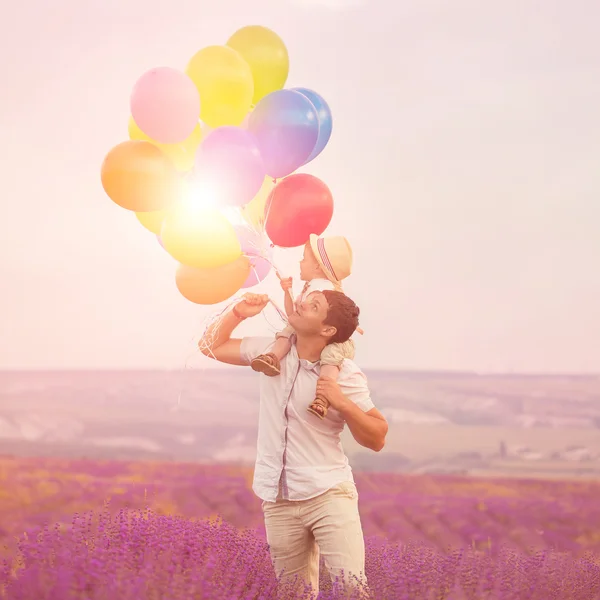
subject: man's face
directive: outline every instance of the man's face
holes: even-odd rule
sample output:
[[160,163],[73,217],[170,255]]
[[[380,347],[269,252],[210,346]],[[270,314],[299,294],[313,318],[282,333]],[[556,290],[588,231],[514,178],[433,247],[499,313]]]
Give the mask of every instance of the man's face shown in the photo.
[[309,281],[316,277],[320,272],[320,266],[316,259],[312,250],[307,243],[304,248],[304,252],[303,257],[299,264],[300,268],[300,278],[304,281]]
[[289,324],[299,333],[314,335],[320,334],[325,335],[331,335],[335,333],[335,329],[323,323],[327,317],[329,306],[325,296],[322,292],[313,292],[302,302],[297,304],[295,312],[289,318]]

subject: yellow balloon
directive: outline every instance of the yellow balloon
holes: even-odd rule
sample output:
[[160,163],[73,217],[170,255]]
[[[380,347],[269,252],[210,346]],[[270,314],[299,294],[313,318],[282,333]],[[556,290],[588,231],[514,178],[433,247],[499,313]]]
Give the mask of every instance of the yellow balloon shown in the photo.
[[197,304],[208,305],[219,303],[233,296],[245,282],[250,272],[251,267],[249,259],[245,256],[240,256],[239,258],[228,264],[219,267],[202,269],[194,268],[184,265],[180,265],[176,273],[176,285],[181,294],[188,300]]
[[136,124],[132,116],[130,116],[128,127],[129,139],[136,140],[146,141],[151,143],[162,151],[172,162],[178,171],[183,172],[191,170],[194,165],[196,150],[202,138],[202,132],[199,122],[190,136],[182,142],[177,144],[163,144],[156,141],[145,134]]
[[170,209],[148,212],[139,212],[135,213],[138,220],[143,226],[151,232],[158,235],[161,232],[162,224],[166,216]]
[[199,92],[201,101],[200,119],[212,128],[227,125],[239,126],[251,107],[254,88],[253,78],[251,68],[241,55],[231,47],[225,46],[208,46],[195,54],[189,62],[186,69],[186,73],[195,84]]
[[261,26],[247,26],[234,33],[227,42],[228,46],[236,50],[246,61],[250,66],[253,76],[254,86],[253,103],[257,104],[260,99],[272,92],[284,88],[289,72],[289,57],[287,49],[283,41],[276,33],[269,29]]
[[264,228],[264,216],[266,202],[269,195],[272,190],[276,185],[274,179],[270,177],[266,177],[259,191],[253,199],[249,203],[242,207],[242,214],[247,221],[256,228],[260,229]]
[[215,209],[195,207],[183,202],[174,207],[164,218],[161,230],[161,240],[165,250],[179,262],[185,265],[198,268],[214,268],[233,262],[241,255],[241,244],[232,225],[222,213]]

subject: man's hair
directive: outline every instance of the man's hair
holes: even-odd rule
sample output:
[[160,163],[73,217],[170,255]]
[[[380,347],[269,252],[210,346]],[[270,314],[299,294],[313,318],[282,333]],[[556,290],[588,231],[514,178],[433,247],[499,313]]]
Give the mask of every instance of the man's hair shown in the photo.
[[324,324],[335,327],[337,331],[331,338],[329,343],[342,343],[348,341],[357,328],[359,323],[360,308],[350,298],[343,293],[338,291],[325,290],[323,293],[329,306],[327,315],[324,320]]

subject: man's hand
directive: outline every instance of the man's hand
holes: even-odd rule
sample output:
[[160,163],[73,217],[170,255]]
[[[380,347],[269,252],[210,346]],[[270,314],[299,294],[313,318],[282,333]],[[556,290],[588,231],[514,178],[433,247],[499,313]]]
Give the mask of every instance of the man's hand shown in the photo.
[[261,294],[245,293],[242,301],[235,305],[236,312],[241,316],[247,318],[255,316],[261,312],[266,306],[269,301],[268,295]]
[[331,407],[337,410],[339,410],[347,401],[336,380],[326,377],[320,376],[317,382],[316,395],[321,397],[329,401]]

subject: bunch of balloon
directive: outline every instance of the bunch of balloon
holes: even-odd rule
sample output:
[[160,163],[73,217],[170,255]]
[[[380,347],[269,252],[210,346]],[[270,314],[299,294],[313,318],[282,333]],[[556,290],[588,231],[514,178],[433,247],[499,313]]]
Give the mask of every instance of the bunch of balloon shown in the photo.
[[267,276],[273,262],[273,246],[292,247],[304,244],[312,233],[320,234],[327,228],[333,213],[333,201],[328,186],[312,175],[293,173],[320,154],[330,139],[332,128],[331,112],[325,100],[314,91],[304,88],[283,89],[289,73],[289,56],[285,45],[277,34],[262,26],[247,26],[234,33],[225,44],[208,46],[193,54],[184,70],[158,66],[143,74],[135,84],[130,97],[128,139],[111,149],[102,163],[101,180],[108,197],[119,206],[134,213],[139,223],[155,235],[163,248],[179,263],[174,279],[182,296],[197,304],[214,304],[228,299],[240,290],[257,284]]

